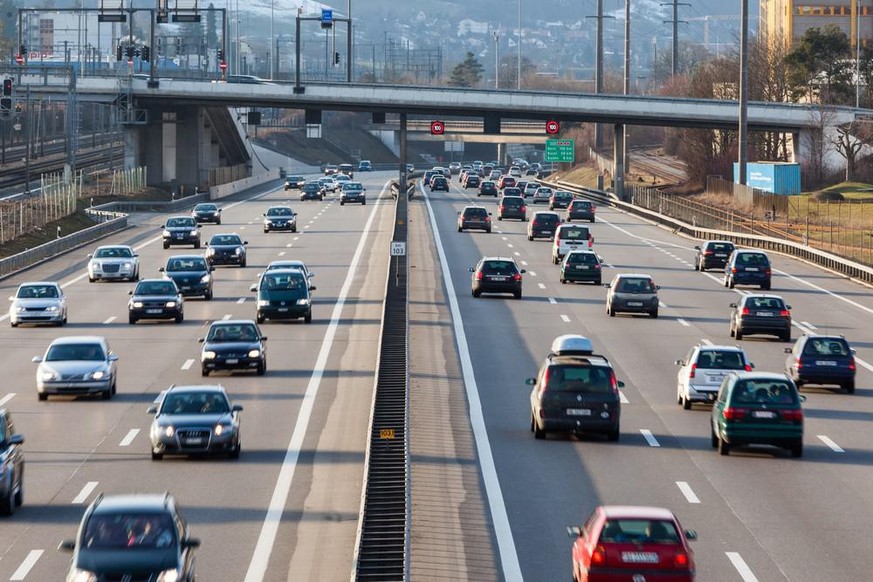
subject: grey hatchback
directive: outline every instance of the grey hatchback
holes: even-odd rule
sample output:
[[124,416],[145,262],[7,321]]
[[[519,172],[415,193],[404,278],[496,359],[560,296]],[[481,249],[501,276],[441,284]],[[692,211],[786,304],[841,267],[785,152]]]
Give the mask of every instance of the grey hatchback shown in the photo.
[[610,283],[605,285],[609,290],[607,294],[606,305],[607,314],[613,318],[617,312],[625,312],[646,313],[654,318],[658,318],[659,301],[657,291],[661,288],[654,283],[653,279],[650,275],[642,274],[617,274]]

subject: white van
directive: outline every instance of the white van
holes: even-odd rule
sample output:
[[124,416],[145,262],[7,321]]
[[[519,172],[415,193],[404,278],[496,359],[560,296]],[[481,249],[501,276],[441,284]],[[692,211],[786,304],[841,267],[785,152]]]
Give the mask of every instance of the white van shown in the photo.
[[588,227],[574,224],[560,224],[555,232],[552,248],[552,260],[554,264],[559,264],[565,255],[572,250],[589,250],[593,248],[594,239]]

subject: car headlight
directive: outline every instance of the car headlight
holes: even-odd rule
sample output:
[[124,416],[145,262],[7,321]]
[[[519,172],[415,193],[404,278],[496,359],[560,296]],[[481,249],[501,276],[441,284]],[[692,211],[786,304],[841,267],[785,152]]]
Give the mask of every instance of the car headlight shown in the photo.
[[53,370],[44,370],[40,372],[40,376],[41,380],[46,381],[52,381],[57,380],[59,376],[58,373]]
[[90,571],[75,568],[68,574],[67,578],[67,582],[97,582],[98,579],[95,573]]
[[57,305],[51,305],[46,308],[45,311],[50,312],[57,312],[59,309]]
[[163,237],[169,237],[171,236],[171,232],[169,230],[165,229],[162,234]]
[[211,277],[209,274],[207,274],[202,277],[201,276],[200,282],[203,283],[207,283],[210,281]]
[[163,433],[166,437],[171,438],[173,437],[175,433],[175,429],[172,425],[168,425],[170,426],[166,426],[163,430]]
[[261,299],[263,300],[258,300],[258,306],[261,307],[265,307],[270,305],[270,301],[269,300],[265,300]]
[[242,247],[237,247],[234,252],[235,252],[236,255],[238,255],[242,254],[243,250]]
[[89,374],[89,378],[93,380],[99,380],[103,379],[106,375],[106,373],[102,370],[98,370]]
[[208,360],[213,359],[216,357],[216,353],[213,351],[204,351],[202,354],[202,359],[204,360]]
[[17,313],[21,313],[26,311],[26,307],[22,306],[17,306],[16,311]]
[[176,302],[174,301],[169,301],[165,304],[167,308],[171,308],[176,307]]
[[309,300],[305,298],[302,298],[297,300],[297,305],[307,305],[309,304]]
[[215,253],[215,249],[211,247],[207,249],[206,254],[208,256],[214,255]]
[[129,262],[123,262],[125,263],[121,263],[120,268],[123,270],[131,270],[133,266],[133,264]]
[[260,357],[261,353],[259,349],[253,349],[248,352],[248,357],[251,358],[256,358]]
[[157,578],[157,582],[177,582],[179,579],[179,573],[177,569],[171,569],[160,572]]
[[141,308],[143,307],[143,303],[140,301],[134,301],[132,304],[134,308]]
[[98,262],[93,262],[93,261],[89,263],[89,267],[93,270],[101,270],[101,264]]
[[217,424],[214,428],[214,433],[216,436],[220,436],[225,433],[232,432],[232,425],[228,424]]

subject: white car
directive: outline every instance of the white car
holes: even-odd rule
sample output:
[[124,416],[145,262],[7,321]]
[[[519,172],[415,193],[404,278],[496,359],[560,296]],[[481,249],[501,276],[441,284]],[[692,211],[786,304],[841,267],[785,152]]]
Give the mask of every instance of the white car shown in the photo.
[[128,245],[105,245],[97,248],[92,254],[88,254],[89,262],[87,267],[89,282],[93,283],[98,280],[107,279],[136,281],[139,277],[139,261],[138,254]]
[[674,362],[680,367],[677,376],[677,401],[684,409],[689,410],[694,402],[709,402],[714,400],[725,376],[734,371],[751,371],[754,366],[749,360],[743,349],[737,346],[704,345],[698,344],[691,348],[685,359]]
[[50,394],[68,395],[85,394],[98,394],[108,401],[116,391],[117,356],[104,337],[94,336],[66,336],[53,340],[43,356],[35,356],[32,361],[39,364],[36,375],[38,397],[39,401],[45,401]]
[[46,323],[61,326],[67,324],[67,314],[66,297],[58,282],[27,282],[21,284],[14,295],[9,297],[11,304],[9,312],[10,327],[16,327],[20,324],[37,323]]
[[[549,187],[544,187],[542,186],[537,188],[533,195],[532,204],[544,203],[548,204],[554,191]],[[530,185],[527,187],[530,188]]]

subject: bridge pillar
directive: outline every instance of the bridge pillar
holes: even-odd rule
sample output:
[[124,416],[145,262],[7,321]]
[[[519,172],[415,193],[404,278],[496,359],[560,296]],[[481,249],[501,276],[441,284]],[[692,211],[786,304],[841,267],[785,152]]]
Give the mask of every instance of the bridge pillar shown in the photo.
[[791,161],[799,164],[803,166],[805,162],[808,162],[811,155],[813,132],[809,130],[800,130],[802,131],[792,133],[791,156]]
[[142,165],[141,160],[142,150],[142,141],[144,138],[145,126],[129,125],[124,127],[123,133],[124,149],[124,169],[131,169]]
[[614,133],[613,156],[614,162],[613,171],[614,193],[619,200],[625,201],[624,183],[625,171],[625,151],[624,142],[625,138],[624,127],[621,123],[614,126]]
[[507,147],[506,143],[501,142],[497,144],[497,158],[498,162],[502,165],[506,164]]

